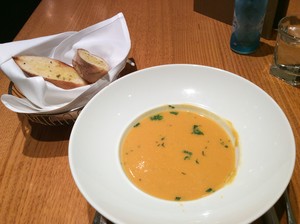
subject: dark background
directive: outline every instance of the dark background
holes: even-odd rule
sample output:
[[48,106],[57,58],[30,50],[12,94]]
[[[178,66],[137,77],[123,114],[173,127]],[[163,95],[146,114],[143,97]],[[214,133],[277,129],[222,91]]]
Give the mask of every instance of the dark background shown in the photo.
[[8,0],[10,1],[5,1],[6,3],[1,5],[0,22],[1,27],[0,38],[0,43],[3,43],[12,41],[26,22],[27,20],[38,5],[39,4],[41,0]]

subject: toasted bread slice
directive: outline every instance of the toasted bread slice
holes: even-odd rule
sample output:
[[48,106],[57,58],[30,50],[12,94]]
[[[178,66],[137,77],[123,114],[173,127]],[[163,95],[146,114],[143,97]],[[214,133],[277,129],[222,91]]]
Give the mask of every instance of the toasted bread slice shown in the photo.
[[21,69],[25,73],[29,76],[42,76],[45,80],[50,82],[59,87],[65,89],[71,89],[89,84],[85,80],[81,78],[74,68],[58,60],[46,57],[34,56],[16,56],[12,58]]
[[102,58],[98,56],[92,54],[88,51],[84,49],[78,49],[75,56],[74,57],[72,63],[75,69],[81,77],[90,83],[94,83],[95,82],[108,73],[109,69],[109,66],[107,62]]

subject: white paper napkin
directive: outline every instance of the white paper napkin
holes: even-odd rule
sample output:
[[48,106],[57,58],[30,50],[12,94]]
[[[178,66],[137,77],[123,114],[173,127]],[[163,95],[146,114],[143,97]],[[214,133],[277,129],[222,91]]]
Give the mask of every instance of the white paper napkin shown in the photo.
[[[120,13],[111,18],[86,28],[78,32],[69,32],[27,40],[11,42],[10,43],[0,44],[0,67],[3,72],[17,87],[25,97],[21,99],[12,95],[7,94],[1,95],[1,100],[4,105],[11,110],[18,113],[57,113],[64,112],[84,106],[94,95],[107,85],[116,79],[117,76],[125,66],[128,55],[131,45],[130,37],[123,13]],[[78,48],[83,48],[103,58],[107,61],[111,68],[108,74],[93,84],[68,90],[62,89],[46,81],[41,77],[27,77],[17,65],[12,58],[12,56],[21,55],[27,55],[46,56],[60,60],[72,66],[72,60]]]

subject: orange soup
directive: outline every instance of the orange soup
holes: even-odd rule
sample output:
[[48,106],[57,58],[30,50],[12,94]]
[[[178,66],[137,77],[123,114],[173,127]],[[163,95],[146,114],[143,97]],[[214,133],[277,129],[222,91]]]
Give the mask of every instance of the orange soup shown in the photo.
[[[200,113],[193,107],[185,105],[170,105],[165,107],[157,108],[145,114],[136,120],[128,129],[123,137],[120,150],[120,157],[122,166],[127,176],[133,184],[143,191],[153,196],[163,199],[178,201],[183,201],[196,199],[212,193],[219,189],[232,180],[236,172],[236,155],[237,141],[231,137],[221,125],[209,116]],[[236,133],[231,126],[232,133]]]

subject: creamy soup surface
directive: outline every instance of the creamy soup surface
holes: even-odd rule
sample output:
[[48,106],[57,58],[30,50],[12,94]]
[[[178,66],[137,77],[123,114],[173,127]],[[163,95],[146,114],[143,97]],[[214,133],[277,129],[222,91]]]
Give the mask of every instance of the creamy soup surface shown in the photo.
[[[136,120],[128,129],[124,135],[121,143],[120,154],[120,158],[122,166],[128,178],[141,190],[151,195],[162,199],[178,201],[194,200],[214,192],[233,180],[236,173],[237,165],[236,151],[237,147],[237,138],[232,139],[220,124],[210,117],[197,112],[192,106],[178,105],[169,105],[164,107],[158,108],[145,114]],[[232,126],[232,132],[236,136]]]

